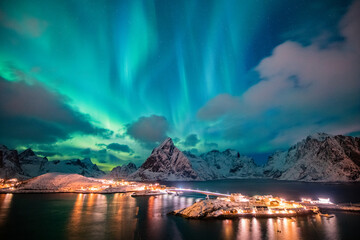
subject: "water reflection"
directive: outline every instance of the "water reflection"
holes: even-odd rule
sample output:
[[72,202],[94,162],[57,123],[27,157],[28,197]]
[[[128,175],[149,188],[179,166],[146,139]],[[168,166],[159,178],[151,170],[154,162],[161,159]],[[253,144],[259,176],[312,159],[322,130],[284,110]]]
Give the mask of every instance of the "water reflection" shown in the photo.
[[325,234],[325,238],[328,239],[340,239],[338,227],[337,219],[335,216],[334,218],[328,219],[328,218],[324,221],[323,222],[324,230]]
[[70,227],[69,228],[69,235],[71,236],[76,235],[79,231],[80,226],[81,222],[83,205],[84,201],[84,194],[78,194],[77,198],[75,202],[74,206],[69,222]]
[[275,224],[276,228],[275,234],[277,239],[293,239],[295,240],[299,239],[299,230],[298,225],[297,227],[298,222],[296,218],[278,218]]
[[233,225],[233,221],[231,220],[224,220],[222,225],[223,233],[223,239],[233,239],[234,233]]
[[9,193],[5,194],[0,194],[0,227],[4,224],[7,218],[9,210],[10,210],[11,201],[13,196],[13,194]]
[[[356,229],[355,225],[360,219],[360,214],[336,213],[334,218],[322,217],[318,215],[290,218],[243,218],[223,220],[191,220],[167,215],[170,211],[188,206],[194,203],[197,198],[182,196],[172,196],[132,197],[127,194],[106,194],[46,195],[22,195],[0,194],[0,238],[8,239],[12,236],[16,236],[19,225],[28,226],[28,232],[38,231],[38,235],[51,239],[45,237],[47,233],[43,233],[42,229],[52,229],[53,234],[69,239],[179,239],[242,239],[246,240],[267,239],[342,239],[346,233]],[[52,212],[56,213],[60,221],[44,221]],[[29,212],[29,201],[38,202],[38,207],[34,212]],[[48,204],[55,199],[57,204]],[[44,228],[37,228],[40,224]],[[32,219],[31,223],[26,219]]]
[[250,220],[245,218],[241,218],[239,222],[238,231],[238,239],[243,239],[245,240],[250,239]]
[[80,238],[93,239],[103,239],[109,234],[116,238],[123,239],[134,238],[134,233],[137,219],[136,218],[138,208],[135,204],[135,200],[131,197],[129,195],[116,193],[112,195],[92,194],[78,194],[68,222],[68,235],[69,239],[77,239],[81,236]]
[[150,196],[148,200],[147,222],[146,230],[147,228],[147,234],[148,236],[152,236],[156,239],[160,239],[160,236],[162,227],[161,214],[161,210],[164,205],[165,208],[167,201],[163,201],[163,200],[167,200],[161,196]]
[[105,195],[99,194],[90,194],[88,204],[86,207],[86,215],[89,222],[92,226],[90,230],[91,234],[91,236],[96,236],[97,239],[103,239],[104,237],[106,224],[107,206],[107,199]]
[[[318,238],[331,239],[340,239],[339,234],[337,218],[323,218],[318,215],[314,216],[291,218],[242,218],[238,219],[237,229],[233,230],[237,232],[236,239],[283,239],[285,240],[290,239],[294,240],[301,239],[307,239],[309,236]],[[224,221],[223,224],[223,238],[228,240],[232,234],[228,232],[230,228]]]
[[270,218],[269,220],[268,218],[267,225],[267,234],[268,232],[267,237],[268,235],[269,239],[274,239],[275,237],[276,232],[275,234],[276,230],[277,231],[275,223],[277,221],[272,218]]
[[137,222],[137,217],[139,209],[134,198],[133,198],[127,194],[115,193],[111,203],[109,207],[110,207],[111,221],[110,219],[111,233],[112,237],[116,239],[134,239],[135,230]]

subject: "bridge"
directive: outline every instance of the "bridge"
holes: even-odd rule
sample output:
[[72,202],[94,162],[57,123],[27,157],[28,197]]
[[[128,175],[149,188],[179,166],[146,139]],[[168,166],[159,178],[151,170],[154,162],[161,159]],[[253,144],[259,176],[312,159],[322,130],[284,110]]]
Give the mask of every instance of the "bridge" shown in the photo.
[[230,197],[230,195],[229,194],[225,194],[208,191],[198,190],[191,189],[177,188],[170,188],[166,190],[169,190],[167,191],[180,192],[184,192],[197,193],[206,195],[207,197],[209,196],[226,197]]

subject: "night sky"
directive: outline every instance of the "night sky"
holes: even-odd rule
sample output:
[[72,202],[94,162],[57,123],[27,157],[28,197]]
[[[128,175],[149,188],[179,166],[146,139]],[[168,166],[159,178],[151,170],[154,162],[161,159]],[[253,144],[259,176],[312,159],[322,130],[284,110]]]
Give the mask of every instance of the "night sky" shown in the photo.
[[132,161],[139,165],[145,160],[155,146],[167,137],[172,137],[178,148],[198,154],[214,149],[222,150],[232,148],[255,157],[260,164],[270,152],[286,148],[310,134],[321,132],[360,136],[360,1],[328,0],[324,1],[280,0],[172,1],[164,0],[130,1],[2,0],[0,4],[0,143],[20,151],[30,146],[37,154],[54,159],[64,159],[89,157],[104,170]]

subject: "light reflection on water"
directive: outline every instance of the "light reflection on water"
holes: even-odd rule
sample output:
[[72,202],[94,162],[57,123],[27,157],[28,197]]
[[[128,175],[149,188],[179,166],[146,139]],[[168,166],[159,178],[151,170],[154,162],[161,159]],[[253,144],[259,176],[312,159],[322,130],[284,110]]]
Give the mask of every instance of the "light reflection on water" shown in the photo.
[[76,236],[76,235],[79,231],[79,229],[81,225],[82,213],[85,195],[83,194],[78,194],[74,206],[74,208],[71,214],[69,221],[69,233],[70,239],[72,236]]
[[[166,215],[170,211],[188,206],[194,203],[196,198],[189,196],[173,196],[167,195],[135,198],[128,195],[129,194],[104,194],[45,195],[34,195],[35,200],[46,204],[54,198],[58,198],[60,202],[68,201],[71,205],[67,208],[59,207],[55,204],[49,208],[43,207],[36,210],[46,216],[51,211],[63,211],[65,225],[51,226],[51,222],[40,222],[45,227],[52,227],[54,231],[65,232],[65,239],[187,239],[195,235],[197,239],[274,239],[342,239],[344,232],[344,222],[348,221],[345,214],[331,218],[325,218],[318,215],[292,218],[245,218],[222,220],[190,220],[179,217]],[[0,232],[8,236],[12,234],[20,234],[16,230],[18,224],[14,216],[18,216],[17,210],[26,216],[26,210],[29,206],[18,204],[19,199],[24,198],[20,195],[0,194]],[[33,232],[42,230],[32,227]],[[359,215],[355,215],[355,221],[359,219]],[[38,227],[38,222],[33,224]],[[34,221],[36,222],[36,215]]]
[[89,239],[105,239],[109,234],[114,237],[121,239],[130,239],[134,238],[135,227],[137,219],[136,218],[138,208],[135,203],[135,199],[125,194],[121,194],[117,193],[112,195],[112,199],[108,198],[108,196],[100,194],[78,194],[68,222],[68,239],[78,239],[79,237]]
[[222,222],[223,234],[223,239],[233,239],[234,230],[233,229],[233,221],[231,220],[225,220]]
[[5,194],[0,194],[0,226],[2,226],[6,220],[10,207],[12,196],[13,198],[13,194],[9,193]]
[[[191,197],[166,195],[134,198],[126,194],[114,194],[112,200],[108,200],[108,196],[99,194],[79,194],[76,199],[69,221],[69,239],[79,238],[77,236],[84,236],[95,239],[105,238],[109,234],[113,237],[131,239],[137,238],[158,239],[165,239],[167,235],[175,234],[174,238],[182,239],[182,228],[176,224],[168,225],[166,213],[174,209],[182,208],[190,205],[194,203],[195,199]],[[264,239],[290,239],[295,240],[304,238],[301,234],[301,227],[315,230],[315,235],[322,231],[321,235],[328,239],[338,239],[336,217],[326,220],[319,216],[314,217],[292,218],[271,218],[267,219],[247,218],[221,220],[217,220],[221,225],[221,234],[217,236],[223,239],[247,239],[251,240]],[[143,207],[144,202],[146,207],[144,219],[139,213],[139,207]],[[173,228],[171,233],[165,233],[167,227]],[[184,220],[178,217],[177,220]],[[206,220],[201,223],[206,224]]]
[[110,223],[110,228],[112,231],[112,236],[117,239],[134,239],[135,228],[137,223],[137,219],[136,217],[138,213],[139,209],[134,198],[130,197],[129,195],[117,193],[115,194],[112,202],[109,207],[111,212],[110,214],[111,218]]

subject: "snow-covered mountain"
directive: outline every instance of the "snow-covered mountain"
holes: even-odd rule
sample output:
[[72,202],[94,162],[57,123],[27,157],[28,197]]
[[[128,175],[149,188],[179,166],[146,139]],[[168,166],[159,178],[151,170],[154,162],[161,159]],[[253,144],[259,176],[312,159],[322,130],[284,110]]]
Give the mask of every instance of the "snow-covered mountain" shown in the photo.
[[[222,152],[215,150],[197,156],[189,152],[181,152],[174,144],[171,138],[167,139],[155,149],[139,169],[132,163],[114,168],[108,176],[112,178],[127,178],[131,180],[142,180],[146,181],[167,180],[181,181],[198,180],[210,180],[232,178],[272,178],[282,180],[290,180],[314,182],[339,182],[360,181],[360,138],[339,135],[334,136],[322,133],[312,135],[292,146],[286,151],[279,151],[270,156],[267,163],[261,167],[256,165],[253,159],[242,155],[236,151],[228,149]],[[105,175],[90,159],[78,160],[50,161],[46,158],[38,157],[30,148],[20,154],[15,150],[11,150],[0,144],[0,178],[26,178],[33,177],[50,172],[75,173],[90,177],[99,177]]]
[[[339,135],[333,136],[323,133],[319,133],[310,136],[291,147],[287,151],[279,152],[275,152],[269,159],[266,165],[261,167],[256,165],[253,159],[242,155],[236,151],[228,149],[222,152],[215,150],[197,156],[189,152],[185,152],[181,153],[174,145],[170,138],[168,139],[153,151],[151,155],[138,171],[130,176],[138,180],[210,180],[232,178],[272,178],[282,180],[294,180],[314,182],[337,182],[360,181],[360,138]],[[182,168],[178,168],[174,172],[174,163],[181,163]],[[193,174],[194,178],[188,176],[189,171]]]
[[267,164],[264,167],[264,176],[284,180],[314,181],[325,182],[331,182],[338,181],[342,182],[355,181],[360,181],[360,138],[340,135],[334,136],[322,133],[309,136],[288,149],[288,151],[274,153],[269,159]]
[[53,172],[66,173],[74,173],[82,175],[88,177],[99,177],[104,175],[105,173],[98,168],[97,165],[92,163],[90,159],[78,160],[80,159],[72,160],[67,160],[59,161],[61,160],[50,161],[45,157],[40,157],[35,154],[31,149],[28,149],[19,154],[16,150],[10,150],[6,147],[0,144],[0,178],[10,178],[17,177],[15,178],[25,179],[31,177],[35,177],[41,175],[45,173]]
[[30,149],[28,149],[19,154],[19,160],[22,170],[23,170],[25,175],[31,177],[39,176],[39,175],[43,174],[45,165],[47,164],[48,160],[46,157],[42,158],[43,157],[39,157]]
[[62,160],[48,161],[41,170],[41,174],[42,174],[50,172],[71,173],[79,174],[88,177],[100,177],[106,174],[97,167],[97,165],[92,163],[92,161],[88,158],[86,158],[82,160],[77,159],[71,160]]
[[151,155],[146,160],[137,171],[129,176],[129,179],[138,180],[150,181],[155,180],[202,180],[194,170],[191,165],[189,159],[177,148],[175,146],[171,138],[165,139],[165,141],[152,151]]
[[24,174],[23,170],[21,168],[18,154],[16,150],[10,150],[5,146],[4,145],[0,145],[0,178],[22,178]]
[[241,154],[231,149],[221,152],[216,150],[197,156],[189,152],[182,152],[177,148],[175,146],[171,138],[168,138],[158,147],[154,149],[151,155],[141,167],[133,174],[129,176],[130,179],[141,180],[209,180],[229,178],[249,178],[258,177],[262,172],[260,168],[254,162],[252,158],[240,155]]
[[200,158],[204,159],[207,162],[210,169],[214,174],[216,179],[231,178],[248,178],[257,177],[261,172],[260,168],[256,165],[253,159],[247,156],[240,155],[240,153],[234,150],[228,149],[226,151],[220,152],[216,150],[211,151],[207,153],[200,155]]
[[235,150],[228,149],[222,152],[215,150],[196,156],[188,152],[184,152],[190,161],[194,169],[203,179],[210,180],[230,178],[248,178],[261,177],[262,171],[260,167],[256,165],[253,159],[249,157],[241,155]]
[[130,162],[126,165],[120,166],[116,166],[118,167],[113,168],[109,174],[110,178],[116,179],[120,179],[128,177],[130,174],[134,173],[137,169],[136,165],[135,164]]

